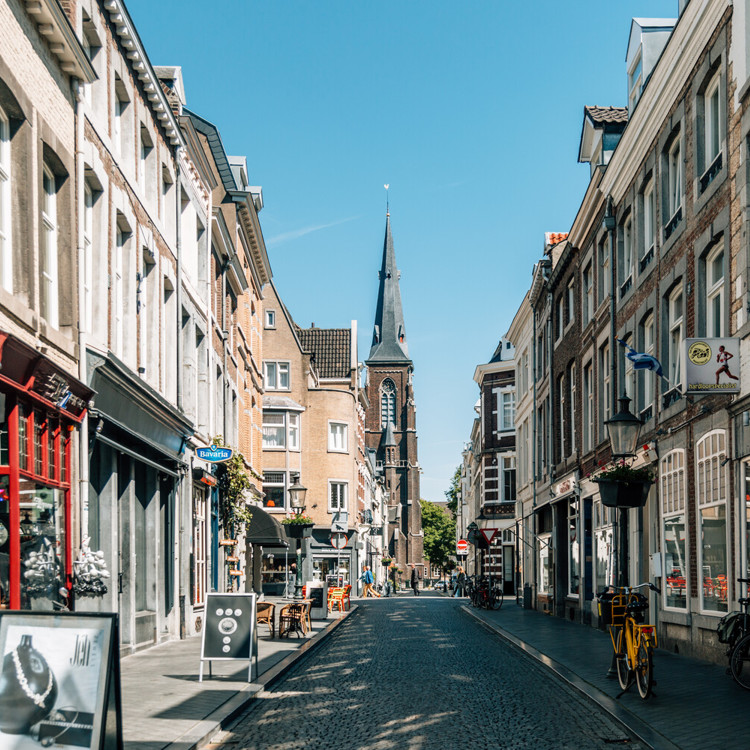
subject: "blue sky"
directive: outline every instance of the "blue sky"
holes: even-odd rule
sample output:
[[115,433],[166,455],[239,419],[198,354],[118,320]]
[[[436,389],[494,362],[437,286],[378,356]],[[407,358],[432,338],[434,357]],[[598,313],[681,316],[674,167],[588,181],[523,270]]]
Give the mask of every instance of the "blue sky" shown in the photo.
[[441,501],[471,430],[478,390],[472,378],[476,365],[488,361],[528,288],[533,264],[542,255],[544,231],[569,231],[588,180],[588,166],[576,163],[584,105],[623,106],[626,102],[625,55],[631,17],[676,17],[678,0],[475,1],[415,0],[217,0],[211,5],[195,0],[128,0],[128,7],[153,65],[181,65],[189,107],[218,126],[229,154],[247,155],[251,184],[263,185],[265,206],[260,216],[276,285],[296,321],[302,326],[341,327],[358,320],[360,361],[369,353],[385,224],[385,182],[390,185],[390,211],[410,353],[415,365],[415,388],[423,498]]

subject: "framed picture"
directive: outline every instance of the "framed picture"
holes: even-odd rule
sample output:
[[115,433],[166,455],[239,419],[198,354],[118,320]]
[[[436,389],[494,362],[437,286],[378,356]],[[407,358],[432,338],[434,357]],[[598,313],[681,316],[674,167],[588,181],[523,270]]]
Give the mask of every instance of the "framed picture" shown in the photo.
[[117,616],[113,614],[18,611],[2,611],[0,615],[0,750],[37,750],[41,747],[54,747],[62,750],[105,749],[119,750],[122,746],[119,662],[117,647]]

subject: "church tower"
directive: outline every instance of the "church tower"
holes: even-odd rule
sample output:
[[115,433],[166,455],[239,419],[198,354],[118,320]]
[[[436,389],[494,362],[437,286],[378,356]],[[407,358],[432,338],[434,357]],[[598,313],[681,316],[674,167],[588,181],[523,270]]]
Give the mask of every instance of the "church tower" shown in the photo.
[[423,565],[423,539],[421,523],[419,466],[418,461],[416,423],[416,411],[413,388],[413,363],[409,356],[399,286],[400,273],[397,269],[389,213],[387,213],[382,262],[379,278],[379,289],[371,349],[366,363],[368,370],[366,387],[369,405],[366,417],[366,445],[377,453],[378,466],[383,468],[388,493],[389,517],[389,552],[408,576],[407,564]]

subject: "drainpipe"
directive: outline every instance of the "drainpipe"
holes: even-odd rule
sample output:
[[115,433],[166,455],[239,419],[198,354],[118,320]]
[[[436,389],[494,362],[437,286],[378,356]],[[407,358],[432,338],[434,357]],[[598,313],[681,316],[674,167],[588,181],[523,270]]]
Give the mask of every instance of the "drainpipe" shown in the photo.
[[[75,102],[76,150],[75,156],[77,220],[78,291],[78,377],[82,382],[87,383],[87,360],[86,347],[87,343],[86,298],[85,290],[86,268],[84,232],[85,212],[84,154],[83,150],[85,111],[84,84],[76,78],[73,83]],[[79,440],[79,478],[80,540],[89,532],[88,510],[89,502],[89,430],[88,410],[80,425]]]
[[222,419],[223,429],[223,438],[226,444],[228,444],[228,421],[227,417],[228,395],[229,395],[228,388],[227,365],[228,361],[227,352],[228,339],[227,318],[226,304],[227,288],[227,283],[226,276],[229,265],[229,257],[222,267],[222,311],[223,367],[223,380],[222,384],[223,396],[223,415]]

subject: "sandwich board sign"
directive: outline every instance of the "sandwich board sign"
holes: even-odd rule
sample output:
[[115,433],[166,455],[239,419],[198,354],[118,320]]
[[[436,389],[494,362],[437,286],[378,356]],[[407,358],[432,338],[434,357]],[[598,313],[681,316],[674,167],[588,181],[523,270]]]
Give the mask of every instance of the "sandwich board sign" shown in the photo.
[[257,663],[258,658],[256,618],[256,593],[208,593],[206,597],[206,613],[202,639],[199,681],[203,679],[204,661],[209,662],[209,676],[211,676],[211,661],[248,660],[248,682],[252,682],[252,658],[255,657],[256,669],[256,678],[258,670]]

